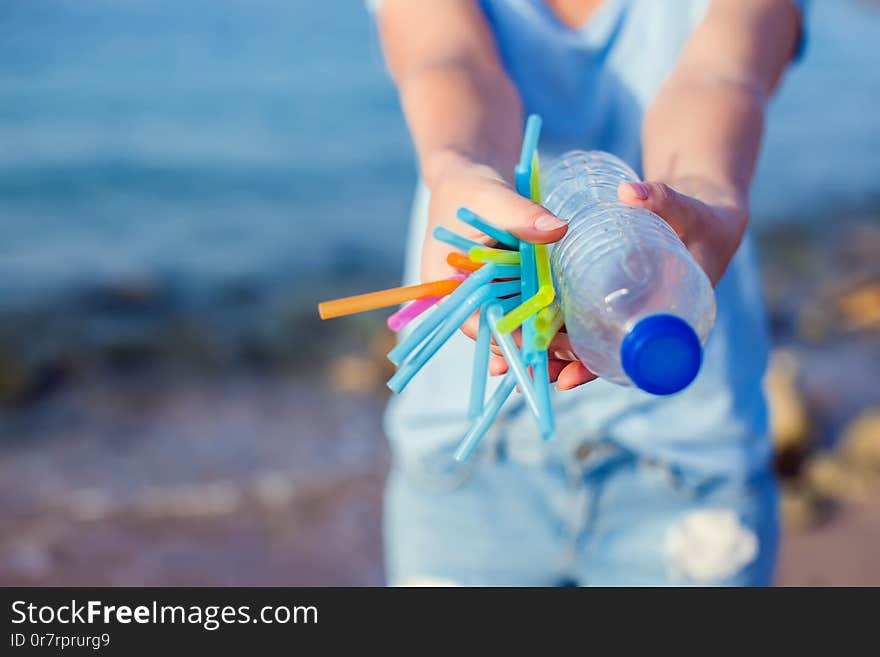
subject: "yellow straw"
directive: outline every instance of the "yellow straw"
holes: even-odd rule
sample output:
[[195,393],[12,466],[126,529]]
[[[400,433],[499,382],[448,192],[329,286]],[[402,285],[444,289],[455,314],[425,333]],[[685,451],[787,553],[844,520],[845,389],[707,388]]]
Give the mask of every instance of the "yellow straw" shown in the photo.
[[554,309],[554,304],[541,311],[535,321],[536,331],[534,338],[534,345],[536,350],[542,350],[547,348],[552,340],[558,332],[564,322],[564,317],[562,311],[552,313],[550,318],[544,320],[542,328],[537,328],[542,314],[549,310]]
[[[530,317],[555,300],[555,289],[553,285],[549,257],[549,251],[547,245],[534,245],[538,288],[537,293],[509,312],[499,321],[496,328],[502,334],[509,333],[517,328]],[[533,202],[541,203],[540,180],[538,170],[538,157],[536,152],[532,159],[532,172],[530,180],[530,189]]]
[[503,250],[490,247],[472,247],[468,253],[470,259],[477,262],[494,262],[500,264],[520,264],[520,255],[518,251]]

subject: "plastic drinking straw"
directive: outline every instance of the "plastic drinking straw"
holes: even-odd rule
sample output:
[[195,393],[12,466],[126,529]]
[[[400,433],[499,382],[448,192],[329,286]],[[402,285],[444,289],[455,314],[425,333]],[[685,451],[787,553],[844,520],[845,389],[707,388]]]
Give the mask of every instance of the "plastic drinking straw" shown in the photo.
[[440,301],[443,297],[437,296],[418,299],[413,301],[388,317],[386,323],[389,329],[394,332],[398,332],[402,329],[411,321]]
[[542,193],[540,187],[539,160],[537,149],[532,153],[532,163],[529,181],[530,195],[531,200],[538,204],[542,203]]
[[493,263],[487,263],[484,267],[473,273],[464,281],[460,283],[458,288],[423,321],[388,353],[388,357],[391,362],[397,365],[405,358],[453,312],[455,308],[467,299],[473,291],[495,278],[514,278],[518,276],[520,268],[513,265],[500,265]]
[[[531,181],[534,158],[541,129],[542,122],[539,116],[532,114],[527,118],[519,161],[514,170],[516,190],[519,194],[527,198],[532,198]],[[534,250],[533,245],[527,242],[521,241],[520,245],[523,294],[524,299],[533,295],[536,291],[533,287],[534,269]]]
[[561,307],[557,299],[555,301],[535,315],[535,321],[534,326],[537,331],[544,331],[556,321],[557,317],[562,315]]
[[546,350],[549,346],[551,342],[558,332],[564,322],[564,318],[561,313],[556,315],[552,323],[542,330],[537,330],[534,337],[533,342],[535,350]]
[[491,340],[491,330],[488,322],[486,310],[491,302],[487,302],[482,305],[480,310],[479,325],[475,345],[468,414],[468,419],[475,420],[482,413],[485,397],[485,391],[487,380]]
[[[552,278],[549,257],[549,250],[547,245],[534,245],[534,251],[538,290],[529,299],[524,295],[525,300],[522,305],[509,313],[499,324],[499,330],[503,332],[510,332],[519,326],[529,317],[535,314],[541,309],[551,303],[555,298],[555,289]],[[531,166],[529,172],[529,197],[536,203],[541,203],[541,196],[539,172],[539,164],[537,151],[533,151],[531,155]]]
[[[442,296],[436,296],[414,300],[387,318],[386,322],[389,329],[395,332],[399,331],[411,321],[427,310],[443,298]],[[449,278],[453,280],[463,281],[467,276],[459,274]]]
[[455,460],[461,462],[467,460],[480,441],[488,430],[506,400],[510,395],[516,385],[516,379],[510,371],[504,377],[484,408],[481,414],[471,426],[454,453]]
[[[418,357],[420,353],[426,349],[431,339],[446,325],[442,322],[431,334],[408,355],[407,361],[412,361]],[[521,298],[519,294],[513,296],[495,299],[500,304],[505,311],[518,305]],[[487,303],[493,299],[489,298],[483,303]],[[401,366],[406,366],[406,362]]]
[[[424,365],[461,325],[472,314],[486,301],[491,298],[516,294],[520,289],[519,281],[509,281],[481,286],[469,295],[466,300],[458,304],[454,310],[431,336],[422,348],[402,364],[396,373],[388,380],[387,385],[395,393],[400,393]],[[442,304],[438,309],[446,304]]]
[[555,297],[555,290],[551,276],[548,250],[546,245],[542,244],[533,245],[536,266],[536,270],[538,287],[536,293],[506,315],[498,324],[498,330],[504,333],[509,333],[518,327],[527,319],[551,303]]
[[470,248],[483,246],[482,244],[463,237],[444,227],[440,226],[434,228],[433,233],[433,237],[439,241],[446,243],[466,253],[470,252]]
[[529,408],[537,420],[540,420],[538,404],[532,380],[528,371],[528,365],[523,360],[517,348],[511,335],[502,333],[497,330],[497,324],[503,315],[503,310],[500,304],[494,303],[489,305],[486,311],[488,323],[507,363],[517,382]]
[[519,249],[519,239],[508,232],[495,226],[465,207],[461,207],[457,212],[457,218],[461,221],[479,230],[483,233],[500,243],[510,248],[515,249]]
[[491,334],[491,329],[489,325],[486,310],[490,304],[498,305],[502,314],[508,309],[517,306],[522,295],[517,295],[509,298],[486,302],[481,306],[479,327],[475,344],[474,362],[473,366],[468,417],[472,420],[476,419],[482,412],[485,398],[485,391],[488,375],[488,363],[490,354]]
[[531,184],[533,155],[536,151],[542,124],[541,118],[537,114],[532,114],[527,119],[523,137],[520,159],[514,170],[516,187],[517,191],[526,198],[531,198]]
[[[533,358],[533,369],[539,412],[538,418],[542,437],[547,441],[555,435],[555,420],[553,415],[550,394],[548,356],[546,348],[536,352]],[[549,251],[546,245],[536,245],[535,249],[537,281],[532,281],[541,287],[549,287],[552,291],[555,300],[555,290],[552,279],[549,260]],[[541,197],[538,154],[536,149],[532,155],[532,168],[530,174],[530,192],[531,198],[534,202],[541,203]],[[535,341],[534,317],[527,319],[526,325],[529,329],[523,333],[523,344],[529,344],[534,345]],[[543,254],[539,247],[543,246]]]
[[449,279],[409,286],[390,289],[323,302],[318,305],[319,314],[322,319],[327,319],[399,304],[412,300],[435,296],[443,296],[451,293],[461,285],[461,281]]
[[456,251],[452,251],[447,256],[446,260],[449,265],[461,270],[472,272],[482,267],[484,263],[475,262],[468,257]]
[[[541,319],[541,313],[535,318],[535,325],[536,329],[533,341],[535,351],[546,350],[552,340],[558,332],[564,322],[564,317],[561,310],[554,313],[550,318],[543,321],[539,329],[538,324]],[[555,308],[551,304],[546,310]]]
[[478,246],[470,249],[468,255],[471,260],[479,262],[495,262],[499,264],[520,264],[520,253],[517,251],[513,251],[491,248],[493,247]]

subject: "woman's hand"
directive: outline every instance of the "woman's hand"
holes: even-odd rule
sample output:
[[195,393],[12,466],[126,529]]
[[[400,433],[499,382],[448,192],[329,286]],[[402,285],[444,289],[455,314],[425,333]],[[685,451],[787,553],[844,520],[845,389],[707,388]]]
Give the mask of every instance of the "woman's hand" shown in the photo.
[[[629,205],[642,207],[656,214],[669,223],[707,274],[714,287],[720,279],[737,249],[748,221],[747,202],[735,194],[701,181],[690,179],[668,183],[657,182],[623,183],[618,190],[620,200]],[[557,390],[566,390],[579,386],[597,378],[575,357],[566,333],[559,333],[548,348],[550,380],[557,381]],[[504,358],[496,353],[490,361],[490,373],[496,375],[505,373],[508,368]]]
[[[453,248],[433,238],[432,232],[436,226],[444,226],[469,239],[487,244],[493,243],[485,235],[455,218],[456,211],[463,205],[493,224],[510,232],[520,239],[534,243],[549,243],[557,241],[565,234],[566,224],[539,205],[519,195],[509,182],[492,167],[471,162],[459,155],[449,155],[440,172],[432,176],[434,183],[431,193],[428,227],[422,254],[421,273],[423,282],[449,277],[457,272],[446,263],[446,257]],[[562,385],[569,379],[580,381],[586,374],[595,379],[573,355],[567,336],[561,332],[549,347],[551,381],[561,377]],[[493,344],[493,357],[490,363],[490,372],[497,375],[507,370],[507,366],[497,347]],[[475,339],[478,327],[478,315],[474,314],[462,327],[462,332]],[[517,344],[521,344],[521,333],[517,330],[513,336]],[[557,352],[561,357],[553,357]]]
[[706,273],[714,287],[726,270],[738,247],[745,231],[749,218],[748,205],[744,196],[732,190],[726,190],[705,180],[685,179],[666,182],[622,183],[618,190],[619,199],[627,204],[644,208],[663,218],[681,238],[696,261]]
[[[458,208],[464,206],[500,228],[507,230],[520,239],[534,243],[551,243],[563,238],[567,225],[541,206],[519,195],[510,183],[491,166],[474,163],[457,154],[447,154],[442,162],[431,171],[432,185],[428,227],[422,254],[421,274],[423,282],[448,277],[458,272],[446,264],[446,257],[453,248],[433,238],[432,232],[436,226],[444,226],[469,239],[490,245],[493,241],[473,228],[457,220],[455,215]],[[573,354],[567,335],[563,332],[555,337],[548,348],[550,381],[558,381],[558,389],[567,389],[596,378]],[[493,356],[490,362],[490,374],[500,374],[507,371],[507,365],[497,346],[492,344]],[[475,339],[478,327],[478,315],[474,314],[462,327],[462,332]],[[517,345],[521,345],[521,331],[512,334]]]
[[435,163],[430,180],[432,181],[427,230],[421,258],[421,279],[425,281],[447,278],[458,272],[447,264],[446,257],[454,248],[433,238],[434,227],[443,226],[471,240],[492,245],[492,240],[474,228],[455,219],[459,207],[466,207],[496,226],[508,231],[520,239],[539,244],[558,241],[565,234],[566,224],[539,205],[519,195],[509,182],[491,166],[472,162],[466,157],[454,153],[444,154],[442,163]]

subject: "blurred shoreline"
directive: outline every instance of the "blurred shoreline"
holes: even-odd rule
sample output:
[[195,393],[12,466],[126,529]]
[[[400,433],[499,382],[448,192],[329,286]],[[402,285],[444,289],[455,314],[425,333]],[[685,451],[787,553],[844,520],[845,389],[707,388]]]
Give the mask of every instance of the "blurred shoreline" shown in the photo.
[[[135,278],[85,284],[31,302],[0,306],[0,409],[6,413],[29,407],[64,387],[86,385],[119,377],[135,381],[169,377],[195,380],[252,371],[283,375],[317,373],[341,353],[357,353],[384,332],[385,310],[321,322],[316,311],[317,301],[400,284],[398,267],[373,268],[366,260],[341,263],[322,275],[294,274],[268,282],[244,278],[197,289],[173,279]],[[842,211],[814,221],[773,222],[756,228],[771,332],[776,347],[792,346],[806,351],[844,336],[869,351],[874,341],[877,319],[871,307],[880,271],[876,256],[880,249],[880,204],[873,209]],[[871,372],[854,372],[854,387],[871,389]]]
[[[0,344],[0,490],[5,502],[0,518],[0,584],[381,584],[381,491],[389,457],[380,425],[390,367],[384,357],[391,337],[383,327],[384,311],[327,322],[316,319],[315,300],[395,284],[395,273],[352,270],[325,281],[324,288],[236,290],[215,304],[185,305],[158,286],[121,286],[75,293],[65,302],[6,318],[17,323]],[[880,398],[875,375],[880,368],[880,211],[833,216],[821,223],[778,224],[757,233],[776,353],[768,380],[786,527],[780,583],[880,583],[880,566],[872,556],[880,538],[880,444]]]
[[[0,64],[0,285],[0,584],[381,584],[380,509],[388,453],[381,427],[389,340],[382,311],[326,322],[317,319],[316,301],[398,285],[415,174],[409,137],[363,0],[328,3],[270,0],[181,3],[168,0],[10,0],[4,4]],[[876,119],[878,2],[865,0],[816,0],[808,4],[806,57],[792,66],[771,105],[752,197],[775,352],[767,379],[786,527],[780,583],[880,585],[880,381],[880,187],[880,124]]]

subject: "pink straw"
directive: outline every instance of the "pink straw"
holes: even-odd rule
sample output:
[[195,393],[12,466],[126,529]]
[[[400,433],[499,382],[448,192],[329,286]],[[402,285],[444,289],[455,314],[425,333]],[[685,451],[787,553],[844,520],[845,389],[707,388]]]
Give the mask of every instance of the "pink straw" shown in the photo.
[[[387,318],[387,326],[391,331],[398,332],[413,320],[445,297],[443,296],[433,296],[415,300],[405,306]],[[455,280],[463,281],[467,276],[463,274],[459,274],[449,278]]]

